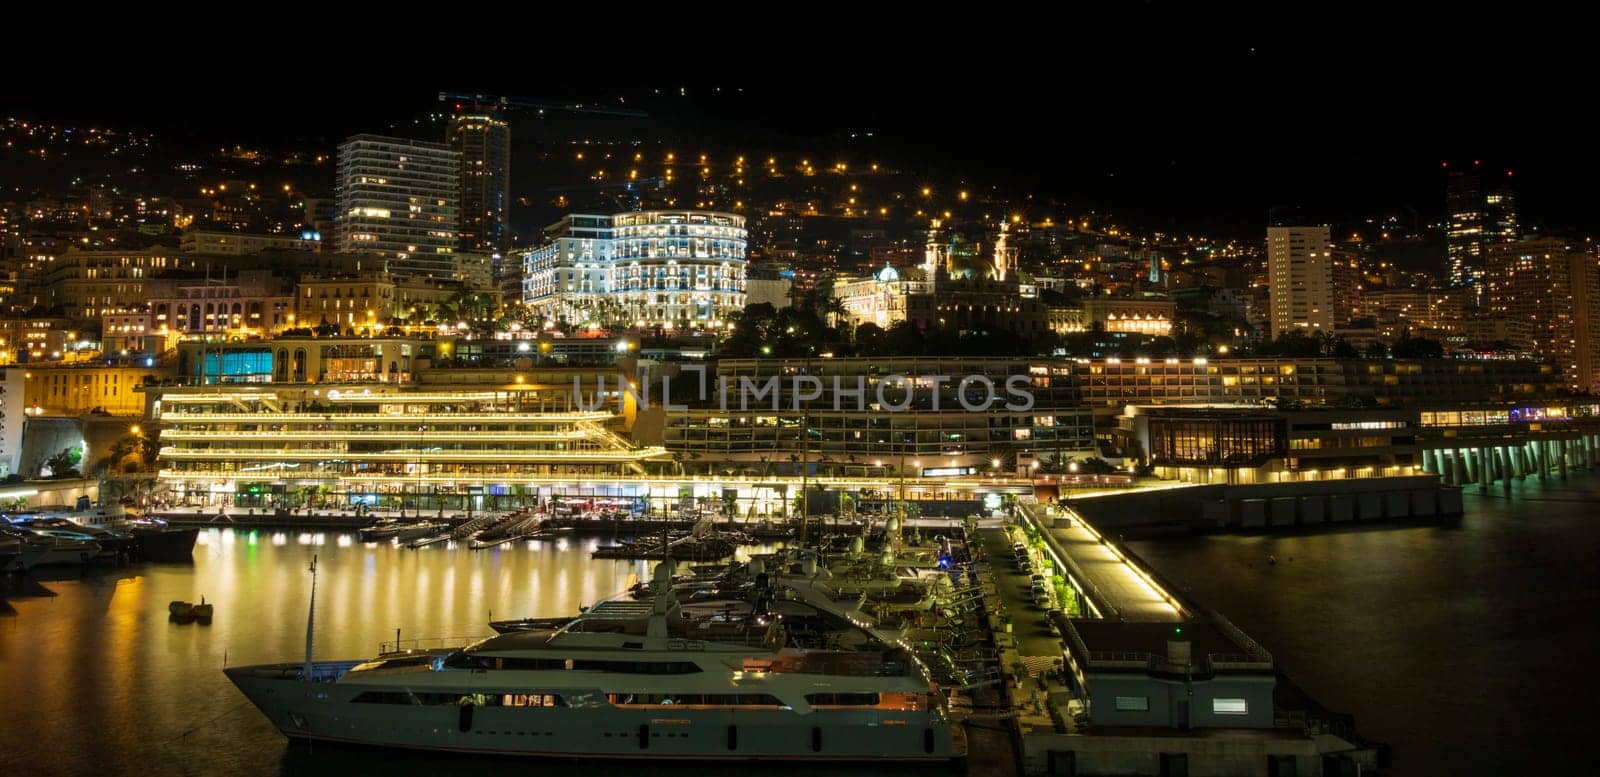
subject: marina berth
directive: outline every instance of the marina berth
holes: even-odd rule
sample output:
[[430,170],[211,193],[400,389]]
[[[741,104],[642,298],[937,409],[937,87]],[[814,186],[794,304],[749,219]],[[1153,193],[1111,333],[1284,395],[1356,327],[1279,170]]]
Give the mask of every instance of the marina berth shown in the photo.
[[287,737],[408,748],[570,757],[907,761],[952,759],[965,754],[962,737],[946,716],[944,695],[907,645],[866,627],[824,598],[804,596],[762,574],[754,575],[743,598],[716,598],[682,604],[668,565],[659,566],[649,602],[621,597],[600,602],[574,618],[524,621],[517,629],[453,651],[390,652],[369,660],[235,667],[226,674]]

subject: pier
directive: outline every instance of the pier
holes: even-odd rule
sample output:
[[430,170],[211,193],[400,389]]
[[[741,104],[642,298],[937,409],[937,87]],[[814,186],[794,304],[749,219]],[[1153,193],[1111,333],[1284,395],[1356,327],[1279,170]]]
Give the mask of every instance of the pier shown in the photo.
[[[1377,769],[1379,750],[1365,745],[1351,730],[1350,719],[1322,709],[1279,673],[1272,655],[1222,615],[1185,600],[1078,511],[1025,498],[1017,500],[1014,525],[986,526],[977,532],[990,567],[984,589],[996,629],[997,663],[1008,677],[1006,696],[1020,739],[1024,774],[1344,774]],[[1040,605],[1040,579],[1065,581],[1067,592],[1044,582],[1048,603]]]

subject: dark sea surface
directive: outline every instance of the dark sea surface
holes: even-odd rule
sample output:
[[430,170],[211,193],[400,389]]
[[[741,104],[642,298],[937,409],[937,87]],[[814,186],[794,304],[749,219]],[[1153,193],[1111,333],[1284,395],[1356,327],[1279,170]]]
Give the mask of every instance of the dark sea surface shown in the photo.
[[1364,737],[1392,744],[1396,775],[1594,774],[1600,765],[1590,745],[1600,724],[1600,500],[1600,475],[1574,475],[1567,483],[1515,483],[1509,499],[1497,486],[1488,497],[1469,486],[1460,523],[1401,524],[1255,535],[1227,535],[1134,542],[1131,547],[1165,577],[1204,605],[1223,613],[1274,654],[1279,667],[1325,707],[1354,714],[1357,729]]

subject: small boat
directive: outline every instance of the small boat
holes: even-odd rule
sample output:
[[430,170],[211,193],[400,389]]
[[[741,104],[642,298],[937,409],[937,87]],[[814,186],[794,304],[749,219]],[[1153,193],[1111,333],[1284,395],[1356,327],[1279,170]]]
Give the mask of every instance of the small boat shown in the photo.
[[423,523],[410,524],[403,527],[394,535],[399,542],[403,544],[436,536],[448,537],[450,528],[449,524],[442,522],[421,522]]
[[369,526],[358,531],[358,536],[361,542],[375,542],[390,539],[396,536],[405,528],[405,524],[395,519],[386,518],[381,519]]
[[203,596],[199,604],[175,600],[169,603],[169,620],[182,623],[186,623],[198,621],[202,624],[210,624],[214,611],[214,605],[207,602]]

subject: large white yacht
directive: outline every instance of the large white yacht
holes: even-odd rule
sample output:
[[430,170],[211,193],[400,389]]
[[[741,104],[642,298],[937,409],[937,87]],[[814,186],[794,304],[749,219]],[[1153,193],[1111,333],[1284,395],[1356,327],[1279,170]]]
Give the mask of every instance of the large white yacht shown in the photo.
[[72,533],[48,534],[0,522],[0,535],[16,540],[18,554],[12,564],[23,569],[31,569],[38,566],[81,565],[89,562],[102,552],[102,546],[90,536]]
[[909,649],[820,597],[802,597],[760,575],[751,598],[684,603],[672,592],[670,566],[664,563],[656,572],[653,600],[607,599],[571,620],[551,620],[547,627],[502,634],[458,650],[380,655],[374,660],[289,663],[225,669],[232,682],[288,737],[408,748],[565,757],[737,760],[937,761],[964,756],[964,738],[946,716],[944,696]]

